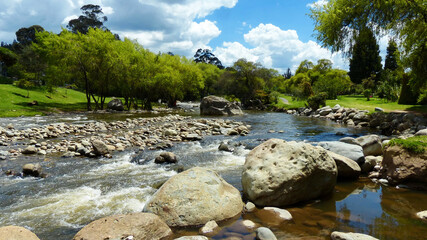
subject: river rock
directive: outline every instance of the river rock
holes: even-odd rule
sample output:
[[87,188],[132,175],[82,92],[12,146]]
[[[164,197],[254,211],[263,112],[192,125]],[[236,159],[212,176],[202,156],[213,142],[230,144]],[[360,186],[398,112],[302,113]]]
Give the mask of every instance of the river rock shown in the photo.
[[245,205],[245,211],[248,212],[254,212],[252,211],[256,210],[256,208],[255,204],[254,204],[251,202],[247,202]]
[[124,110],[124,106],[122,100],[120,99],[114,99],[110,101],[107,105],[107,109],[118,111],[122,111]]
[[37,163],[38,164],[34,164],[28,163],[30,164],[25,164],[22,171],[24,175],[24,176],[28,176],[39,177],[42,173],[42,169],[41,165]]
[[427,210],[419,212],[415,215],[418,215],[416,216],[424,220],[427,220]]
[[25,228],[17,226],[6,226],[4,227],[0,227],[0,240],[40,240],[35,234]]
[[336,232],[332,232],[331,237],[332,240],[378,240],[378,239],[368,235],[364,234],[348,232],[349,233],[340,232],[334,231]]
[[256,229],[256,239],[259,240],[277,240],[277,239],[273,232],[268,228],[264,227],[259,227],[261,228]]
[[101,156],[109,153],[109,150],[107,144],[106,145],[103,141],[96,139],[92,141],[92,145],[94,150],[94,152],[97,156]]
[[328,152],[328,153],[334,160],[337,166],[338,172],[338,178],[341,179],[357,179],[361,173],[361,169],[359,165],[354,161],[344,156],[342,156],[333,152],[329,151]]
[[384,112],[384,110],[383,109],[379,107],[375,107],[374,111],[375,109],[375,112]]
[[216,232],[219,228],[218,224],[214,221],[208,221],[203,227],[199,229],[199,234],[206,235],[208,236],[211,235]]
[[36,147],[32,145],[33,146],[29,146],[25,148],[22,152],[22,154],[36,154],[38,152]]
[[331,151],[335,153],[346,157],[351,159],[356,162],[360,165],[362,165],[365,160],[364,157],[363,149],[361,146],[340,142],[336,141],[333,141],[329,142],[320,142],[317,144],[327,150]]
[[164,183],[161,188],[157,191],[145,206],[144,211],[152,212],[160,216],[170,227],[183,226],[192,226],[203,225],[211,220],[220,221],[231,218],[241,213],[244,205],[241,198],[239,190],[238,190],[226,182],[215,172],[206,168],[195,167],[174,176]]
[[279,218],[282,220],[289,221],[287,220],[292,220],[292,216],[288,210],[287,212],[287,210],[274,207],[264,207],[263,210],[266,211],[273,213]]
[[176,240],[210,240],[207,237],[203,236],[184,236],[179,238],[173,239]]
[[420,130],[414,134],[416,135],[414,136],[427,135],[427,129],[423,129],[421,130]]
[[229,102],[229,101],[223,98],[216,96],[209,96],[204,98],[203,98],[200,105],[200,111],[201,115],[243,115],[243,113],[241,109],[237,104]]
[[9,152],[5,151],[0,151],[0,160],[6,160],[9,155]]
[[131,214],[111,216],[99,219],[89,224],[82,229],[74,236],[73,240],[112,239],[124,239],[133,236],[129,239],[139,240],[148,239],[167,239],[171,238],[173,234],[170,228],[156,215],[149,213],[131,213]]
[[322,107],[324,108],[318,109],[320,110],[319,112],[320,116],[325,116],[329,114],[333,111],[332,108],[331,109],[328,105],[327,107]]
[[366,156],[365,159],[365,161],[361,167],[362,171],[362,173],[368,173],[374,169],[374,167],[380,164],[381,164],[383,157],[381,156]]
[[252,222],[254,221],[248,220],[243,220],[242,223],[242,225],[246,227],[247,228],[252,229],[256,227],[256,223]]
[[421,154],[411,153],[399,146],[389,146],[385,148],[382,164],[381,176],[388,179],[390,183],[395,184],[406,183],[418,183],[425,186],[427,183],[427,151]]
[[229,145],[225,143],[221,143],[219,147],[218,148],[219,151],[233,152],[233,149],[229,147]]
[[247,196],[249,200],[260,206],[273,206],[280,207],[307,200],[314,199],[331,192],[335,186],[337,175],[337,168],[335,162],[327,153],[324,149],[300,142],[288,142],[278,139],[271,139],[254,148],[247,156],[243,169],[242,180],[243,193]]
[[367,135],[357,138],[356,137],[356,141],[361,147],[362,145],[364,155],[367,156],[371,155],[374,156],[378,156],[383,154],[382,149],[381,140],[379,136],[375,135]]
[[171,152],[162,152],[159,156],[155,158],[155,163],[159,164],[166,163],[177,163],[177,158],[175,154]]

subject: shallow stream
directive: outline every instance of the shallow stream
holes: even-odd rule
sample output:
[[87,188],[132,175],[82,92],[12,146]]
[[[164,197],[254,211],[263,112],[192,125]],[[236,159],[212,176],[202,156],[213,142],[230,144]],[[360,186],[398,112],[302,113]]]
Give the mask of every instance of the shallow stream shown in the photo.
[[[142,211],[145,203],[161,184],[176,173],[176,165],[168,166],[154,164],[154,159],[161,151],[147,151],[141,152],[136,149],[128,149],[120,153],[115,152],[112,159],[69,158],[34,156],[19,157],[15,160],[0,161],[0,226],[15,225],[27,227],[38,235],[40,239],[71,239],[84,226],[90,222],[104,216]],[[332,196],[287,208],[295,218],[289,222],[277,222],[261,210],[220,224],[223,229],[212,239],[222,239],[233,236],[243,239],[255,239],[254,233],[242,226],[241,221],[248,218],[261,226],[270,227],[279,239],[330,239],[330,231],[350,231],[368,234],[380,239],[424,239],[427,229],[427,224],[416,218],[415,213],[427,209],[427,193],[385,186],[371,182],[368,178],[362,177],[356,182],[338,183]],[[241,170],[246,156],[252,148],[269,138],[312,142],[337,140],[345,136],[357,137],[369,133],[365,130],[350,129],[329,121],[294,116],[281,113],[248,113],[244,116],[230,118],[252,125],[251,133],[246,136],[209,136],[198,142],[179,143],[167,150],[175,153],[179,160],[178,165],[187,169],[197,165],[215,170],[229,183],[241,190]],[[17,128],[26,128],[60,122],[81,123],[97,120],[109,121],[142,116],[127,114],[114,115],[106,114],[74,114],[57,116],[5,119],[0,119],[0,127],[11,123]],[[40,162],[50,177],[44,179],[7,177],[3,172],[8,169],[20,170],[23,164]],[[218,151],[218,146],[223,141],[228,142],[236,150],[232,153]],[[177,235],[196,234],[197,230],[188,229],[177,231]],[[131,160],[143,160],[143,164],[136,164]],[[9,147],[0,147],[1,151]]]

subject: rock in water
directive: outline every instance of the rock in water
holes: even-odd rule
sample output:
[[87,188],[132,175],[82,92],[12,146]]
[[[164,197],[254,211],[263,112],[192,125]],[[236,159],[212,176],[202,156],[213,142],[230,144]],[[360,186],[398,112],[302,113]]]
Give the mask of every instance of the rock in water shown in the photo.
[[323,147],[325,149],[345,157],[352,159],[352,160],[357,162],[360,166],[364,163],[365,159],[364,157],[363,148],[360,146],[336,141],[332,141],[330,142],[319,142],[318,145],[319,146]]
[[399,146],[390,146],[385,148],[383,161],[382,162],[382,168],[381,173],[382,177],[387,179],[393,184],[406,184],[410,183],[415,184],[422,184],[419,186],[426,190],[427,178],[427,152],[419,154],[411,153]]
[[36,147],[34,146],[29,146],[25,148],[22,152],[22,154],[36,154],[38,152]]
[[42,168],[40,164],[36,163],[38,164],[25,164],[22,171],[24,175],[24,176],[28,176],[39,177],[40,176],[42,172]]
[[382,149],[381,141],[379,136],[375,135],[365,135],[367,136],[363,136],[356,139],[356,141],[361,147],[362,145],[364,155],[366,156],[370,156],[370,155],[374,156],[378,156],[383,154]]
[[212,220],[216,221],[220,221],[231,218],[241,213],[244,205],[238,190],[226,182],[214,171],[199,167],[195,167],[172,177],[155,193],[150,201],[145,206],[144,211],[151,212],[161,217],[170,227],[178,227],[203,225]]
[[241,109],[237,104],[229,102],[229,101],[223,98],[215,96],[209,96],[204,98],[203,98],[200,105],[200,109],[201,115],[243,115],[243,113]]
[[0,228],[0,240],[40,240],[35,234],[28,230],[22,227],[16,226],[6,226]]
[[173,234],[170,228],[156,215],[149,213],[130,213],[132,214],[111,216],[99,219],[89,224],[83,228],[74,236],[73,240],[118,239],[125,239],[131,236],[136,240],[141,239],[169,239]]
[[103,141],[99,140],[94,140],[93,139],[92,144],[94,151],[94,153],[99,156],[104,155],[109,153],[109,151],[108,147]]
[[359,176],[361,172],[361,167],[354,161],[348,158],[335,153],[330,151],[328,151],[328,153],[334,160],[337,166],[338,172],[338,178],[341,179],[357,179]]
[[259,227],[261,228],[256,229],[256,239],[259,240],[277,240],[277,239],[273,232],[268,228],[264,227]]
[[107,105],[107,109],[118,111],[122,111],[124,110],[124,106],[122,100],[120,99],[114,99],[110,101]]
[[161,164],[164,163],[175,163],[177,162],[177,158],[175,154],[171,152],[162,152],[159,156],[155,158],[155,163]]
[[334,161],[324,149],[300,142],[288,142],[278,139],[270,139],[252,150],[248,155],[245,162],[242,177],[242,185],[244,194],[253,202],[259,206],[273,206],[280,207],[307,200],[314,199],[331,192],[336,184],[337,174],[337,167]]
[[348,232],[350,233],[338,232],[332,232],[331,237],[332,240],[378,240],[378,239],[368,235],[358,233],[354,233]]

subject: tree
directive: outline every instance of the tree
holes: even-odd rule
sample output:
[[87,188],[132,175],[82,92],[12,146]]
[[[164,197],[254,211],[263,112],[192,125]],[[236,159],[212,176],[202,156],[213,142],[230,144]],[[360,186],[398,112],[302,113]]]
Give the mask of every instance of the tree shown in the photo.
[[204,63],[212,64],[216,66],[220,69],[224,69],[224,67],[219,59],[208,49],[203,49],[205,50],[200,49],[199,48],[194,56],[194,61],[197,63],[203,62]]
[[12,66],[17,63],[17,59],[18,59],[15,53],[12,51],[6,48],[2,47],[0,47],[0,75],[1,75],[5,76],[7,73],[7,68]]
[[356,39],[356,42],[353,48],[352,55],[350,62],[350,68],[349,75],[353,83],[360,84],[362,80],[371,76],[372,74],[377,75],[379,74],[382,68],[379,47],[375,38],[372,31],[368,28],[364,28],[364,29],[360,31]]
[[327,94],[326,99],[336,99],[338,95],[342,95],[349,92],[351,86],[351,82],[348,75],[346,71],[337,69],[332,69],[319,77],[321,78],[313,84],[313,88],[316,94],[323,92]]
[[[310,16],[315,22],[316,37],[322,44],[322,46],[330,48],[333,51],[346,51],[348,55],[351,55],[352,50],[357,33],[364,28],[368,27],[378,36],[386,32],[393,35],[400,40],[402,46],[406,65],[412,70],[412,78],[410,81],[412,88],[418,92],[426,87],[427,83],[424,78],[427,74],[427,7],[424,0],[360,0],[331,0],[324,6],[319,6],[311,10]],[[414,94],[413,98],[417,98],[417,94]]]
[[295,73],[296,76],[299,73],[305,73],[312,69],[313,69],[314,65],[311,61],[307,60],[305,60],[301,62]]
[[[109,19],[105,16],[101,16],[103,15],[102,8],[98,5],[88,4],[81,7],[83,14],[76,19],[71,19],[66,27],[74,33],[80,32],[80,33],[84,34],[88,33],[89,28],[98,28],[106,30],[106,28],[102,25]],[[117,38],[117,36],[114,37]]]
[[388,69],[393,71],[402,68],[400,58],[400,53],[396,43],[394,39],[390,39],[388,45],[387,50],[387,54],[385,60],[384,70]]
[[283,76],[285,79],[289,79],[293,76],[291,71],[290,68],[287,68],[287,70],[283,75]]
[[24,27],[19,29],[16,33],[17,41],[21,44],[25,46],[30,44],[36,40],[36,33],[39,32],[43,32],[44,30],[44,28],[38,25],[34,25],[27,28]]

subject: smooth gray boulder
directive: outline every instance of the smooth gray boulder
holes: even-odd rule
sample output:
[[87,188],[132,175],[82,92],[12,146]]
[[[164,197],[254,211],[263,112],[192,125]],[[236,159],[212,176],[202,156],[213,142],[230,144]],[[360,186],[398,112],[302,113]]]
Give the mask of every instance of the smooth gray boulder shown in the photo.
[[201,115],[243,115],[243,113],[241,109],[237,104],[230,102],[227,100],[221,97],[215,96],[209,96],[204,98],[203,98],[200,105],[200,111]]
[[360,176],[361,171],[361,167],[354,161],[344,156],[342,156],[333,152],[329,151],[328,152],[328,153],[334,160],[337,166],[338,172],[338,178],[347,180],[356,179]]
[[118,111],[124,111],[124,107],[123,103],[121,99],[114,99],[110,101],[107,105],[107,109]]
[[383,154],[382,148],[381,141],[380,137],[377,135],[367,135],[355,139],[358,144],[363,148],[363,152],[365,156],[379,156]]
[[144,211],[151,212],[159,216],[171,227],[179,227],[203,225],[212,220],[217,221],[225,220],[234,217],[242,212],[244,204],[243,204],[239,190],[238,190],[226,182],[215,172],[206,168],[195,167],[174,176],[164,183],[161,188],[157,191],[145,206]]
[[273,232],[268,228],[264,227],[259,227],[261,228],[256,229],[256,239],[259,240],[277,240],[277,239]]
[[27,147],[22,151],[22,154],[36,154],[38,152],[36,147],[32,145]]
[[365,160],[364,156],[363,149],[362,147],[357,145],[345,143],[337,141],[332,141],[328,142],[319,142],[318,145],[319,146],[325,149],[335,153],[346,157],[351,159],[359,164],[359,166],[363,164]]
[[324,149],[301,142],[289,142],[279,139],[271,139],[254,148],[247,156],[242,175],[242,182],[243,192],[249,200],[259,206],[271,206],[280,207],[303,201],[314,199],[331,192],[335,186],[337,175],[337,168],[335,162]]

